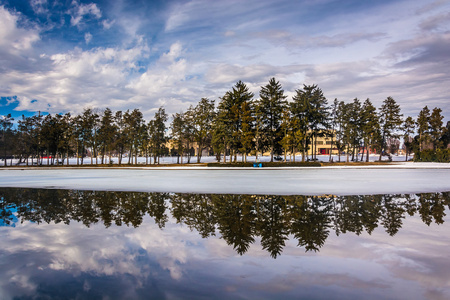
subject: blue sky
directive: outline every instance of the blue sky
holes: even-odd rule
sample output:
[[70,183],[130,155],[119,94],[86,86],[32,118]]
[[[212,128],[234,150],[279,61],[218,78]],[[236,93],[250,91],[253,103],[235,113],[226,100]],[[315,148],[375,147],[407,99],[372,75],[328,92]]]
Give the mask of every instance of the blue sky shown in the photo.
[[304,84],[318,84],[330,102],[335,98],[348,102],[357,97],[363,101],[369,97],[378,108],[386,97],[391,96],[401,105],[403,114],[415,117],[425,105],[442,108],[447,121],[450,116],[450,0],[394,0],[362,1],[358,0],[276,1],[259,0],[241,1],[202,1],[100,1],[0,0],[0,116],[10,112],[15,116],[33,114],[37,111],[52,113],[70,112],[77,113],[88,107],[102,109],[123,110],[139,108],[147,119],[151,118],[158,107],[164,106],[169,114],[184,111],[203,97],[217,100],[239,80],[243,80],[258,97],[260,88],[273,77],[279,80],[289,98]]

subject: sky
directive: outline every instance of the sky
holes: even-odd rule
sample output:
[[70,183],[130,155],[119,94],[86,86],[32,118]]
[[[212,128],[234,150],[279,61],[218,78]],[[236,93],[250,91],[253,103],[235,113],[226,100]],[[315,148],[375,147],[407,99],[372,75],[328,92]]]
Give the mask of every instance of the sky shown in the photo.
[[147,120],[151,119],[158,108],[163,106],[168,114],[184,111],[203,97],[218,101],[237,81],[243,80],[258,99],[260,89],[274,76],[280,83],[289,99],[305,84],[318,84],[330,103],[336,98],[340,101],[351,102],[355,97],[363,101],[369,98],[378,109],[389,95],[401,106],[403,115],[416,117],[424,106],[442,108],[445,123],[450,117],[450,0],[379,0],[375,1],[343,0],[292,1],[288,0],[156,1],[0,0],[0,115],[12,114],[15,118],[40,112],[77,114],[88,108],[102,110],[108,107],[114,111],[138,108]]

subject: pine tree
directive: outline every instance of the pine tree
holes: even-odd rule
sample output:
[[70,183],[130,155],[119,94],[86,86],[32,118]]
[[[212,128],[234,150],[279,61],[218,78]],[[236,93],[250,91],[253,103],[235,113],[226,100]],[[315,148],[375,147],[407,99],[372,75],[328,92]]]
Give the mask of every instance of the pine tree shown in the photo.
[[242,153],[244,162],[247,162],[247,155],[252,148],[254,137],[254,122],[253,111],[251,107],[249,102],[245,102],[241,105],[242,121],[242,126],[240,138],[241,142],[241,148],[238,149]]
[[194,131],[193,133],[195,142],[197,143],[197,163],[201,163],[200,162],[202,155],[202,151],[210,145],[212,132],[212,123],[214,119],[214,100],[210,100],[206,98],[202,98],[194,109],[194,115],[193,126]]
[[[234,155],[234,162],[237,158],[237,153],[241,147],[242,142],[240,138],[242,129],[242,107],[243,103],[250,103],[254,95],[250,92],[248,87],[241,81],[238,81],[233,88],[222,97],[218,107],[218,119],[220,124],[216,128],[216,134],[221,134],[225,145],[225,152],[228,145],[230,148],[232,158]],[[219,127],[221,131],[217,131]]]
[[386,140],[389,138],[399,138],[399,132],[398,134],[400,128],[403,123],[402,118],[403,114],[400,114],[400,107],[392,97],[387,97],[384,101],[380,109],[379,115],[381,132],[381,150],[379,160],[381,161],[382,154],[386,147]]
[[112,112],[109,108],[106,108],[103,113],[100,121],[99,136],[99,142],[101,149],[101,164],[104,164],[104,158],[107,152],[109,159],[109,163],[111,163],[111,154],[113,147],[114,139],[118,129],[117,125],[114,122],[114,116]]
[[374,107],[369,99],[366,99],[362,107],[361,114],[361,130],[366,151],[366,162],[370,161],[369,160],[369,153],[377,141],[377,137],[379,136],[380,126],[378,116],[376,112],[376,108]]
[[163,107],[160,107],[155,114],[154,119],[150,121],[148,126],[150,142],[154,159],[154,164],[159,163],[159,158],[163,155],[163,150],[167,141],[167,138],[165,134],[167,128],[165,124],[167,121],[168,117]]
[[12,118],[11,114],[9,114],[5,116],[1,116],[0,121],[1,138],[0,140],[3,145],[3,150],[4,166],[7,166],[7,150],[12,144],[10,139],[11,137],[11,129],[13,125],[14,118]]
[[433,147],[433,151],[437,151],[435,150],[441,147],[441,139],[444,133],[443,120],[444,117],[441,114],[442,110],[439,108],[435,107],[433,110],[429,119],[430,131],[430,135],[432,139]]
[[305,153],[308,149],[309,141],[311,139],[313,143],[313,159],[315,159],[317,137],[323,134],[329,127],[329,114],[327,105],[327,101],[323,94],[322,90],[316,85],[304,85],[303,89],[296,90],[296,94],[293,98],[293,102],[291,104],[291,111],[297,127],[296,131],[298,131],[298,136],[302,136],[302,162],[305,158]]
[[406,159],[404,160],[408,161],[408,155],[411,151],[413,138],[414,137],[415,129],[415,123],[414,119],[410,116],[408,116],[405,120],[403,125],[403,129],[404,133],[403,137],[405,148],[406,155]]
[[173,144],[173,145],[176,149],[177,159],[177,164],[179,164],[180,162],[180,157],[181,155],[181,164],[182,162],[182,158],[184,151],[184,122],[183,113],[176,113],[172,115],[172,122],[170,126],[171,133],[171,137]]
[[426,105],[420,112],[417,118],[417,122],[416,123],[418,131],[419,139],[419,151],[423,151],[425,146],[429,143],[430,139],[429,131],[430,129],[429,120],[430,122],[430,111]]
[[284,108],[287,104],[286,100],[287,96],[285,96],[281,84],[273,78],[271,78],[268,84],[262,87],[260,93],[260,99],[258,102],[258,109],[261,114],[265,116],[260,125],[261,125],[260,132],[266,136],[271,156],[271,162],[273,162],[273,157],[276,149],[275,149],[281,139],[281,133],[280,129],[281,127],[282,115]]

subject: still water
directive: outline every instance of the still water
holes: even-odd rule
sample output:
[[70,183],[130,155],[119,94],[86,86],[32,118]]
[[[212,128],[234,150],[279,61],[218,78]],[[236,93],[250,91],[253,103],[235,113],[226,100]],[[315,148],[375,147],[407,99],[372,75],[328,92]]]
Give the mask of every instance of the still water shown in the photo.
[[0,299],[357,299],[450,299],[450,237],[448,211],[450,207],[450,193],[354,196],[298,196],[154,193],[0,188]]

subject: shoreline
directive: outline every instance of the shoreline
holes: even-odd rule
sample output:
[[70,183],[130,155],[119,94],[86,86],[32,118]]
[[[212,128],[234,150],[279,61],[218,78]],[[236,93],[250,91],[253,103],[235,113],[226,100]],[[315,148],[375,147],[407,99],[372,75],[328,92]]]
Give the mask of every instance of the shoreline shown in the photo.
[[322,163],[316,166],[312,165],[308,166],[289,166],[280,164],[280,166],[246,167],[237,166],[229,163],[226,163],[221,166],[208,166],[209,163],[175,164],[147,165],[138,164],[136,165],[130,165],[126,164],[120,165],[92,165],[88,164],[84,165],[62,165],[20,166],[0,166],[0,171],[11,170],[71,170],[82,169],[121,170],[121,169],[132,170],[195,170],[199,169],[206,170],[267,170],[312,169],[450,169],[450,163],[426,162],[404,162],[396,161],[394,162],[360,162]]

